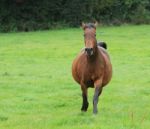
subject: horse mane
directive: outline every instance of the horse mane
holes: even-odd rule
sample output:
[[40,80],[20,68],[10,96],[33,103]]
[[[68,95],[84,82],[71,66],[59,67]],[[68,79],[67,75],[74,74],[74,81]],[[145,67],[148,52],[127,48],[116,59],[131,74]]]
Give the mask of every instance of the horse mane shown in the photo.
[[94,23],[87,23],[86,25],[85,23],[84,29],[88,28],[92,28],[96,29],[96,27]]

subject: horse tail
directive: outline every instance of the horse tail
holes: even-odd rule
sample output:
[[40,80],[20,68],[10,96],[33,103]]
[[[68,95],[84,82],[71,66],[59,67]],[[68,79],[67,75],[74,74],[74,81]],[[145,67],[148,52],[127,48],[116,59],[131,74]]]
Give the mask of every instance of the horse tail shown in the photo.
[[97,45],[106,49],[107,49],[107,44],[103,41],[101,41],[97,43]]

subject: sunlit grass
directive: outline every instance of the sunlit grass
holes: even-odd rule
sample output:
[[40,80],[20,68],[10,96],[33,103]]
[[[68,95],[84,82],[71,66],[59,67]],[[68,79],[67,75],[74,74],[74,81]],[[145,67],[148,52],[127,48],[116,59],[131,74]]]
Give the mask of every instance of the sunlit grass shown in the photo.
[[150,32],[149,34],[150,26],[148,25],[142,25],[140,26],[103,27],[97,29],[97,39],[106,41],[108,45],[108,49],[113,65],[113,78],[107,87],[105,87],[102,94],[98,105],[99,113],[95,117],[92,113],[92,105],[93,89],[89,89],[89,108],[86,113],[82,113],[80,110],[82,100],[80,87],[73,80],[71,74],[71,67],[72,61],[76,55],[84,45],[83,40],[83,33],[81,29],[71,29],[47,31],[23,33],[18,33],[0,34],[0,128],[5,129],[71,129],[148,129],[150,126],[150,68],[149,70],[150,62]]

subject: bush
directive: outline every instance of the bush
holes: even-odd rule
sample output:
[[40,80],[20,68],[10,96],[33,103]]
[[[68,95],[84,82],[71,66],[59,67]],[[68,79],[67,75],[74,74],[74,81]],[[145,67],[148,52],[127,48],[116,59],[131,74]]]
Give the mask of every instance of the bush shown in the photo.
[[60,28],[64,26],[67,26],[76,27],[80,25],[82,21],[90,21],[97,20],[104,24],[108,24],[119,25],[126,22],[129,23],[141,24],[144,23],[149,24],[150,22],[150,1],[148,0],[92,0],[50,0],[52,1],[46,0],[35,0],[1,0],[0,9],[0,31],[2,32],[15,31],[30,31],[48,29],[56,28]]

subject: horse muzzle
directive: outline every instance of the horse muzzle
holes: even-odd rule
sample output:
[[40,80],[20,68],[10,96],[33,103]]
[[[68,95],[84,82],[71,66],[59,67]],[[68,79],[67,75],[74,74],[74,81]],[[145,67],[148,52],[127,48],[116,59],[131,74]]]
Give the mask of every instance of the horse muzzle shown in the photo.
[[88,56],[92,56],[94,53],[94,52],[93,48],[85,48],[85,51]]

